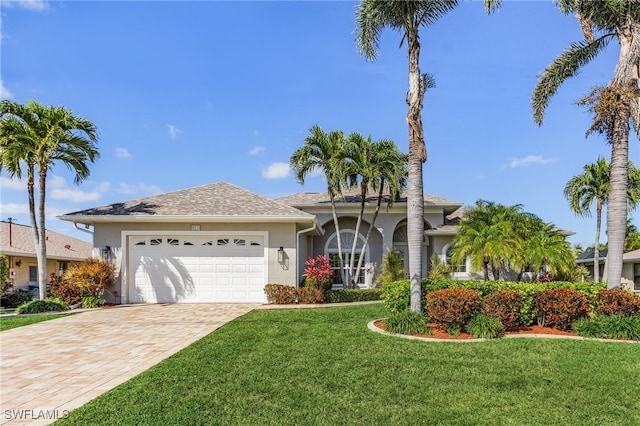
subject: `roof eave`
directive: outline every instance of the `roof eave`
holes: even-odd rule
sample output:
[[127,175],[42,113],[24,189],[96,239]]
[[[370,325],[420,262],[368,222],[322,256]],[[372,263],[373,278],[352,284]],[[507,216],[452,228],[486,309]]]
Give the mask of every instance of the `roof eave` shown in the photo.
[[71,222],[85,224],[119,222],[189,222],[217,223],[222,222],[247,223],[249,222],[278,223],[304,222],[312,223],[315,219],[314,215],[294,216],[240,216],[230,215],[208,216],[186,215],[87,215],[60,215],[58,219]]

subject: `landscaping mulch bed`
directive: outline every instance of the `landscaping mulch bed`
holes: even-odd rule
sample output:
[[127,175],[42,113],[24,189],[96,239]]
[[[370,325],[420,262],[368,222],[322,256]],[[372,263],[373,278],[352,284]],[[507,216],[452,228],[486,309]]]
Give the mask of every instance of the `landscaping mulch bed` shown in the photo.
[[[579,336],[574,331],[565,331],[553,328],[534,325],[531,326],[524,327],[511,331],[506,331],[504,335],[521,334],[554,335],[565,336]],[[462,332],[458,335],[454,336],[449,334],[436,324],[431,323],[429,325],[433,333],[432,335],[418,334],[413,335],[419,337],[438,339],[465,340],[476,339],[476,337],[470,334]],[[378,328],[384,331],[384,324],[385,320],[379,320],[374,322],[374,325]]]

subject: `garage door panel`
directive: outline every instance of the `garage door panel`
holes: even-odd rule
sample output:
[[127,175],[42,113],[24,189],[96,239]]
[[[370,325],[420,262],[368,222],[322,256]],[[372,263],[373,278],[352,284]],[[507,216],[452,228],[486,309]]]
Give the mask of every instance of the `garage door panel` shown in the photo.
[[129,248],[130,270],[129,301],[135,303],[150,302],[265,302],[263,287],[266,281],[263,240],[262,236],[241,237],[237,236],[222,237],[200,236],[186,236],[159,236],[131,237]]

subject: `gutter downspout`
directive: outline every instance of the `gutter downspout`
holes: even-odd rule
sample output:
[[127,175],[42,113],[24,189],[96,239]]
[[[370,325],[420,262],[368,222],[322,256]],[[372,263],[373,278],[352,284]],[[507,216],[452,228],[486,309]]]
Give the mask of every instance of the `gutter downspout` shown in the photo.
[[76,230],[80,231],[93,235],[94,232],[90,230],[87,228],[85,228],[89,226],[85,224],[84,223],[85,227],[84,229],[79,227],[77,222],[72,222]]
[[[296,232],[296,257],[295,274],[296,272],[295,279],[295,283],[297,289],[299,286],[299,265],[300,263],[299,254],[300,236],[304,233],[318,229],[318,224],[316,219],[314,218],[313,222],[313,226]],[[320,230],[321,234],[325,233]]]

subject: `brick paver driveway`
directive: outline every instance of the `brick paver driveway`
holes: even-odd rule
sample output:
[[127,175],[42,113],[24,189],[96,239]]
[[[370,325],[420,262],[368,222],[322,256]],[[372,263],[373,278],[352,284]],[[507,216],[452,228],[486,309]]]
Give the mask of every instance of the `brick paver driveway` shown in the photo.
[[0,332],[0,424],[47,424],[140,373],[223,325],[259,306],[250,304],[151,304],[147,305],[127,305],[84,311],[71,316]]

